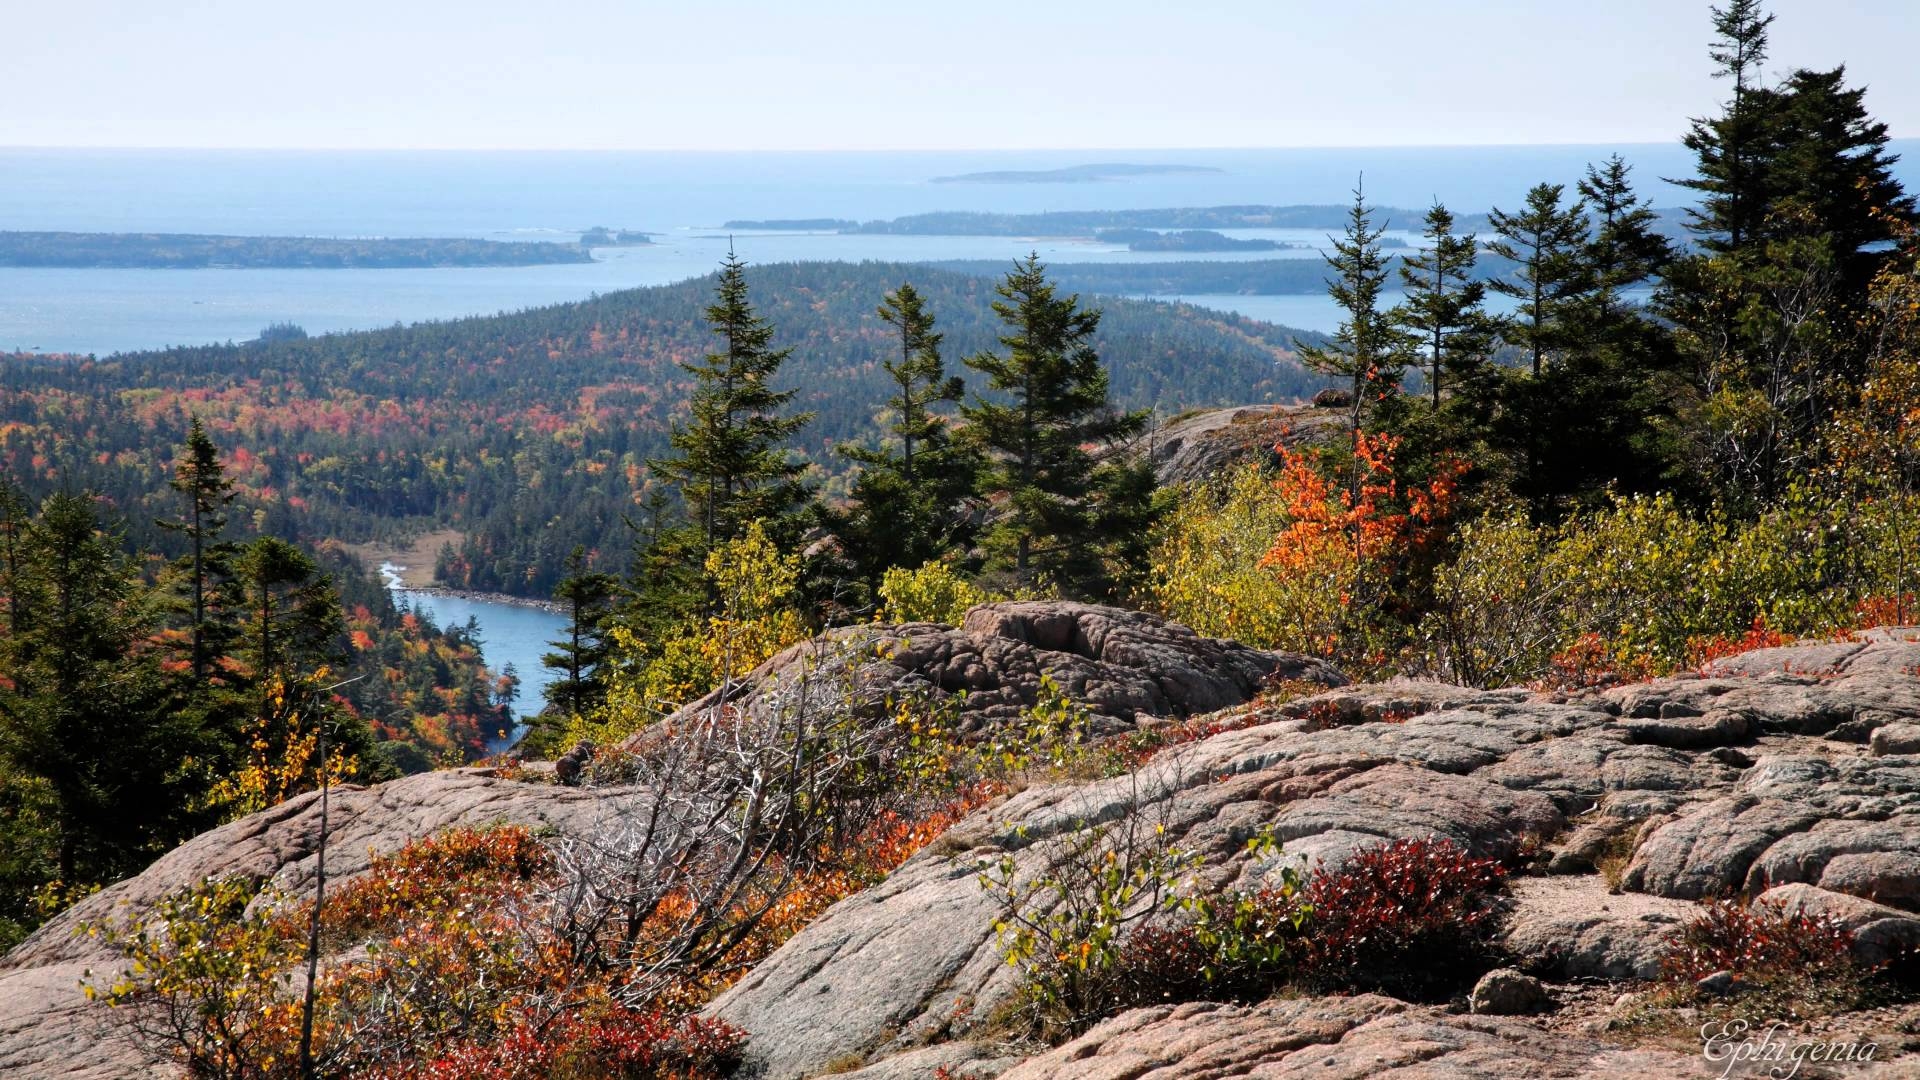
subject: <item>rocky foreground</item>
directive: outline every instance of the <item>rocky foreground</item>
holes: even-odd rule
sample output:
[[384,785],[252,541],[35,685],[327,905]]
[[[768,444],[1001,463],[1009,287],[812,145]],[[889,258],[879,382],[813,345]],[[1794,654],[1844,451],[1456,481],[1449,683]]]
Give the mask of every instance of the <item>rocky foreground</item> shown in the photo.
[[[897,644],[881,677],[952,695],[984,725],[1032,700],[1045,670],[1113,731],[1219,710],[1226,732],[1163,753],[1133,776],[1034,786],[970,816],[879,885],[836,905],[709,1007],[750,1034],[748,1071],[775,1080],[838,1074],[861,1078],[1040,1078],[1720,1076],[1727,1063],[1706,1061],[1697,1040],[1651,1036],[1618,1020],[1658,968],[1667,937],[1713,895],[1754,894],[1844,920],[1865,959],[1883,959],[1920,943],[1920,634],[1880,630],[1853,641],[1747,652],[1695,674],[1577,695],[1471,690],[1409,681],[1345,687],[1323,664],[1206,639],[1147,616],[1079,605],[1028,603],[977,608],[960,629],[920,625],[870,630]],[[1011,854],[1025,873],[1048,864],[1076,823],[1148,813],[1183,847],[1206,853],[1204,889],[1252,885],[1275,868],[1246,854],[1245,839],[1268,827],[1282,842],[1280,858],[1334,865],[1383,839],[1447,837],[1479,854],[1528,862],[1502,936],[1519,998],[1416,1005],[1377,995],[1279,998],[1256,1006],[1197,1004],[1134,1009],[1051,1051],[1005,1044],[990,1020],[1018,989],[995,941],[995,903],[976,880],[982,862]],[[297,889],[311,877],[316,821],[312,800],[300,800],[202,836],[52,922],[0,962],[0,1076],[139,1076],[139,1058],[78,994],[81,973],[111,960],[72,928],[210,874],[240,874]],[[465,769],[336,793],[329,872],[349,876],[379,852],[453,824],[519,820],[564,831],[597,827],[597,793]],[[1806,1038],[1874,1040],[1879,1050],[1868,1065],[1802,1067],[1797,1075],[1920,1077],[1920,1004],[1830,1018]],[[1281,705],[1247,704],[1275,676],[1333,687]]]

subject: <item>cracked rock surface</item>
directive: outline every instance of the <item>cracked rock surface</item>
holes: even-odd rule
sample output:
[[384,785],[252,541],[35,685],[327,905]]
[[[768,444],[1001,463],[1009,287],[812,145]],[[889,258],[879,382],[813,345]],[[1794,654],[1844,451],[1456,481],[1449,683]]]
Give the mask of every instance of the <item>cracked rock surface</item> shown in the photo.
[[[1695,914],[1700,896],[1743,892],[1833,912],[1888,949],[1920,931],[1915,852],[1920,850],[1920,756],[1871,755],[1867,741],[1878,726],[1920,718],[1920,643],[1878,633],[1853,642],[1780,648],[1730,659],[1697,673],[1582,696],[1470,690],[1409,681],[1340,688],[1282,706],[1235,710],[1242,727],[1163,754],[1135,775],[1088,784],[1035,786],[972,816],[877,887],[838,904],[716,1001],[709,1011],[748,1030],[752,1065],[770,1080],[797,1080],[853,1058],[879,1071],[899,1055],[991,1035],[988,1018],[1018,989],[994,937],[995,902],[976,881],[980,865],[1010,853],[1024,874],[1046,867],[1075,823],[1141,813],[1209,860],[1202,888],[1254,884],[1269,867],[1248,862],[1244,840],[1265,828],[1284,841],[1280,857],[1332,865],[1383,839],[1446,836],[1485,856],[1536,850],[1553,875],[1517,877],[1505,945],[1515,962],[1541,977],[1627,984],[1656,975],[1669,936]],[[1345,1077],[1688,1076],[1705,1064],[1696,1053],[1624,1048],[1556,1027],[1550,1017],[1481,1017],[1367,996],[1138,1009],[1002,1074],[1010,1078]],[[1611,858],[1625,892],[1611,893],[1595,865]],[[1911,1054],[1899,1066],[1920,1073]]]

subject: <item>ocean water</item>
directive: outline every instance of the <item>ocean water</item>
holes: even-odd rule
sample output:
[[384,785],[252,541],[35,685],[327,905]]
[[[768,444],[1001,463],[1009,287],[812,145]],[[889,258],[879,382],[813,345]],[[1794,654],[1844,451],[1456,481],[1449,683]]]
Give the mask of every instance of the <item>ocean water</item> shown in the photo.
[[[833,217],[862,220],[941,210],[1020,212],[1241,204],[1343,203],[1362,177],[1371,202],[1418,209],[1437,197],[1460,213],[1516,204],[1541,179],[1572,184],[1586,164],[1618,151],[1635,165],[1640,188],[1662,206],[1681,203],[1687,193],[1659,179],[1689,173],[1690,157],[1678,144],[1595,146],[1178,151],[862,153],[642,153],[142,151],[0,149],[0,229],[197,232],[249,235],[428,236],[573,240],[586,227],[602,225],[658,232],[663,242],[651,247],[604,250],[592,264],[516,268],[397,270],[0,270],[0,350],[93,353],[248,339],[270,322],[291,320],[316,333],[512,310],[693,277],[713,269],[729,245],[751,262],[821,259],[929,260],[1018,257],[1032,250],[1052,261],[1143,261],[1183,258],[1316,257],[1315,251],[1192,255],[1134,254],[1106,245],[1041,238],[892,237],[794,233],[725,235],[718,226],[730,219]],[[1098,161],[1173,162],[1222,170],[1071,184],[941,184],[932,177],[987,170],[1044,169]],[[1334,313],[1323,297],[1207,297],[1209,305],[1310,329],[1328,329]],[[1317,231],[1245,232],[1325,245]]]

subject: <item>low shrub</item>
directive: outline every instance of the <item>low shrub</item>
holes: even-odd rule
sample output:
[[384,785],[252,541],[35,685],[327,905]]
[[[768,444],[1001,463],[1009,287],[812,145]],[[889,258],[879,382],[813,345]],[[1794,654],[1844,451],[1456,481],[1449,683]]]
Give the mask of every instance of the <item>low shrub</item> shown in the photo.
[[1814,976],[1853,967],[1853,935],[1838,923],[1822,917],[1790,913],[1773,904],[1715,900],[1707,903],[1699,917],[1674,934],[1661,966],[1666,980],[1691,983],[1722,970],[1749,981],[1762,981],[1791,972]]
[[[1073,1035],[1129,1007],[1192,1001],[1258,1002],[1287,987],[1344,991],[1379,990],[1414,999],[1430,999],[1462,989],[1493,964],[1495,932],[1507,908],[1505,868],[1446,839],[1398,840],[1362,851],[1337,871],[1319,867],[1303,877],[1288,867],[1275,870],[1267,887],[1212,896],[1181,895],[1177,887],[1198,860],[1137,826],[1121,833],[1084,829],[1040,876],[1019,880],[1010,858],[982,878],[1002,901],[1001,943],[1004,955],[1026,978],[1016,1019],[1031,1034],[1054,1039]],[[1249,855],[1263,859],[1278,852],[1270,835],[1249,841]]]
[[[1711,899],[1696,918],[1670,936],[1662,963],[1661,984],[1653,1003],[1662,1006],[1704,1006],[1713,1011],[1742,1016],[1763,1015],[1802,1020],[1881,1004],[1894,987],[1885,970],[1856,960],[1853,934],[1833,919],[1789,911],[1774,903]],[[1704,991],[1696,983],[1722,971],[1733,977],[1732,993]],[[1651,1011],[1642,1022],[1658,1022],[1661,1014]]]
[[1319,986],[1351,990],[1380,990],[1420,999],[1455,989],[1487,969],[1499,923],[1509,906],[1504,889],[1507,872],[1496,859],[1476,857],[1451,839],[1398,840],[1359,852],[1338,871],[1315,870],[1300,896],[1308,911],[1307,930],[1298,950],[1302,981]]

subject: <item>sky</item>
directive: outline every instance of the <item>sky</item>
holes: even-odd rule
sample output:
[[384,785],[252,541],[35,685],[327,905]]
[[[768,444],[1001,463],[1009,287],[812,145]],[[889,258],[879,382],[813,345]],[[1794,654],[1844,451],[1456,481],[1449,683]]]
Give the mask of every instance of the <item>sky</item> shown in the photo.
[[[9,46],[0,146],[773,150],[1037,149],[1382,146],[1671,141],[1726,90],[1707,76],[1708,5],[1687,0],[1469,0],[968,0],[964,3],[763,0],[0,0]],[[1895,137],[1920,135],[1920,4],[1912,0],[1775,0],[1770,73],[1845,63]]]

